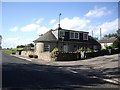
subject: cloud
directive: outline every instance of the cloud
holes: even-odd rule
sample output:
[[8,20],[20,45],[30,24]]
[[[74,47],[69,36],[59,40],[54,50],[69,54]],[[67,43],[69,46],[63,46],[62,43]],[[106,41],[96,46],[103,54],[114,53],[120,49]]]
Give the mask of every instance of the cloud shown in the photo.
[[31,43],[33,40],[31,39],[24,39],[23,41],[23,38],[15,37],[10,37],[5,39],[4,38],[2,45],[2,47],[7,48],[14,48],[18,45],[23,45]]
[[21,31],[27,32],[28,31],[36,31],[40,26],[40,25],[33,23],[31,24],[29,24],[21,28]]
[[35,23],[38,24],[43,23],[41,22],[45,19],[43,18],[38,19]]
[[118,28],[118,19],[116,19],[110,22],[106,22],[104,23],[100,26],[103,30],[102,31],[103,34],[107,34],[116,32],[116,31]]
[[13,32],[18,31],[18,27],[16,26],[12,28],[9,30]]
[[43,34],[50,30],[52,28],[50,28],[43,26],[41,27],[39,27],[37,31],[37,34],[40,34],[38,35]]
[[55,24],[56,20],[57,19],[52,19],[50,22],[50,24]]
[[[66,17],[66,18],[61,19],[61,28],[71,30],[81,31],[85,31],[89,32],[90,36],[93,29],[94,33],[94,36],[97,36],[98,37],[100,33],[100,27],[102,30],[102,35],[104,36],[106,34],[112,33],[116,31],[118,29],[117,25],[118,27],[118,19],[116,19],[112,21],[107,21],[101,24],[97,25],[92,24],[92,20],[91,22],[89,19],[77,17],[70,18]],[[47,26],[40,24],[36,24],[36,22],[26,25],[19,29],[24,32],[33,32],[33,31],[37,33],[38,35],[43,34],[50,30],[51,29],[56,29],[58,27],[58,23],[53,19],[54,20],[50,20],[50,22],[47,23],[49,23],[52,22],[50,23],[54,23],[51,28],[49,25],[49,24],[47,25],[49,26]]]
[[[100,29],[101,27],[102,35],[102,36],[106,35],[104,34],[115,33],[118,28],[118,19],[115,19],[115,20],[108,22],[106,22],[100,25],[96,26],[89,26],[89,32],[93,32],[92,31],[93,29],[94,33],[94,36],[99,36],[100,34]],[[90,33],[90,34],[91,34],[92,33]]]
[[[77,17],[70,18],[66,17],[67,18],[62,19],[60,23],[61,23],[61,28],[66,29],[71,29],[79,31],[80,30],[84,30],[90,22],[90,20],[84,19]],[[54,26],[55,29],[58,25],[56,24],[58,24],[57,22]]]
[[95,6],[94,9],[89,11],[85,16],[88,17],[101,17],[107,15],[111,13],[112,12],[105,7],[97,8],[99,7]]

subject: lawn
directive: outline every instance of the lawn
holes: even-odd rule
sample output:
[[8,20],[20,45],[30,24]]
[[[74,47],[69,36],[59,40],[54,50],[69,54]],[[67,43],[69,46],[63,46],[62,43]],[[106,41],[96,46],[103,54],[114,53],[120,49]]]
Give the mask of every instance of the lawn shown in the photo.
[[4,49],[3,52],[7,54],[11,54],[17,51],[18,50],[23,50],[23,48],[15,48],[13,49]]

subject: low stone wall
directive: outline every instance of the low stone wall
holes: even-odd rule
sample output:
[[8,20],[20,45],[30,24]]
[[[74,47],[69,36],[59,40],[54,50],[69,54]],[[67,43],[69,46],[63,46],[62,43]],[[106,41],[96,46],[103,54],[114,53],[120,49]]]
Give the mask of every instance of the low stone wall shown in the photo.
[[23,51],[22,50],[21,55],[25,56],[34,55],[34,52],[32,51]]
[[38,59],[41,59],[47,61],[51,61],[52,60],[51,55],[51,53],[49,52],[43,52],[38,54]]

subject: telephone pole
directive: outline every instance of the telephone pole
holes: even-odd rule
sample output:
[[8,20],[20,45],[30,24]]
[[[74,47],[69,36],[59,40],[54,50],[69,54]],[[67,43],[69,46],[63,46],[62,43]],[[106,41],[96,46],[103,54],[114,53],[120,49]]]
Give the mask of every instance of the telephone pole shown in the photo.
[[93,29],[92,31],[92,38],[93,36]]
[[102,37],[102,31],[100,27],[100,40]]
[[60,20],[61,12],[59,15],[59,23],[60,25]]

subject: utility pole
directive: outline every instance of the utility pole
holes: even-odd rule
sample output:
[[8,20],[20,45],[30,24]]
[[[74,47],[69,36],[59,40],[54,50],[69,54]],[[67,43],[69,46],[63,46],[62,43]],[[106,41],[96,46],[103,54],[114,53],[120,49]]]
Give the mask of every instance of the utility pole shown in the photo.
[[59,23],[60,25],[60,20],[61,12],[59,15]]
[[92,38],[93,36],[93,29],[92,31]]
[[102,37],[102,31],[100,27],[100,40]]
[[[60,24],[60,19],[61,13],[59,13],[59,19],[58,30],[58,39],[59,41],[59,29],[61,29]],[[58,47],[58,43],[59,43],[57,40],[57,49]]]

